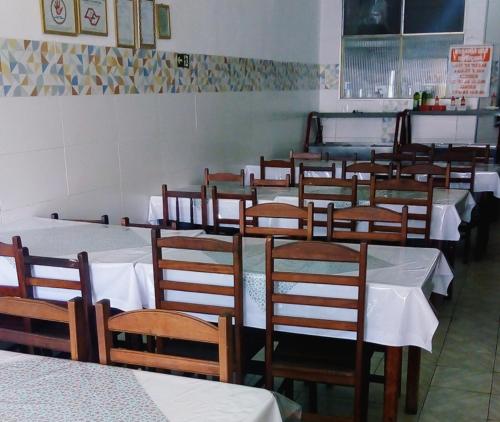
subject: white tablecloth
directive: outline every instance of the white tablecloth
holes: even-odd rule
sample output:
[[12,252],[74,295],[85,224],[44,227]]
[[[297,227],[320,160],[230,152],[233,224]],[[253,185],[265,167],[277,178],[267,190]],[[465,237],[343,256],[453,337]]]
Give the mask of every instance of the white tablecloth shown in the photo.
[[[495,197],[500,198],[500,175],[499,177],[500,166],[496,164],[477,164],[476,169],[474,192],[493,192]],[[304,161],[304,165],[308,166],[321,166],[328,167],[334,162],[336,166],[336,177],[341,178],[342,161]],[[266,177],[272,179],[285,179],[288,172],[286,169],[274,168],[266,168]],[[250,174],[253,173],[256,178],[260,178],[260,165],[245,165],[245,184],[249,185]],[[331,172],[313,172],[305,176],[314,177],[331,177]],[[362,180],[368,180],[370,175],[359,173],[358,178]],[[299,184],[299,167],[296,167],[296,183]],[[456,177],[461,175],[453,175]]]
[[[369,247],[368,276],[368,290],[366,314],[366,339],[375,343],[397,346],[412,345],[431,350],[432,338],[438,322],[427,300],[432,291],[444,295],[453,275],[442,253],[435,249],[388,247],[374,245]],[[70,242],[62,242],[57,246],[58,256],[74,256],[75,251],[86,249],[89,254],[94,302],[105,298],[110,299],[112,307],[128,310],[154,306],[154,294],[150,247],[147,240],[150,234],[148,229],[127,229],[117,226],[106,226],[42,219],[30,219],[19,227],[31,226],[30,230],[15,229],[12,225],[0,227],[0,241],[8,240],[12,234],[20,234],[24,244],[37,254],[51,256],[55,250],[47,248],[40,233],[47,234],[47,225],[52,228],[50,236],[57,237],[59,229],[66,233],[72,224],[77,234]],[[265,328],[264,293],[264,239],[250,239],[244,241],[243,257],[244,277],[244,311],[245,325],[260,328]],[[15,269],[11,261],[5,258],[0,260],[0,274],[3,280],[11,280],[10,284],[15,285]],[[36,292],[41,298],[67,300],[74,296],[74,292],[54,289]],[[137,236],[145,240],[143,246],[130,247],[129,241],[123,241],[126,236],[137,240]],[[226,276],[211,275],[206,278],[207,282],[228,283]],[[113,243],[112,249],[102,249],[112,236],[119,240]],[[190,231],[169,234],[200,236],[200,232]],[[35,267],[35,274],[58,275],[45,269],[44,273]],[[214,260],[209,254],[201,253],[202,259]]]
[[[435,189],[434,194],[430,237],[435,240],[456,241],[460,240],[459,226],[462,221],[470,222],[471,212],[475,205],[475,201],[468,191],[459,189]],[[259,203],[272,202],[283,202],[298,205],[298,188],[259,188],[257,196]],[[237,200],[222,200],[219,204],[219,214],[225,218],[239,218],[239,205]],[[162,199],[159,195],[150,197],[148,220],[153,224],[163,217]],[[190,203],[188,199],[179,201],[179,206],[181,221],[189,221],[190,211],[189,212]],[[369,204],[369,188],[361,185],[358,190],[358,204],[363,205]],[[201,206],[200,201],[195,201],[195,222],[201,222]],[[208,225],[213,225],[212,199],[208,199]],[[290,223],[279,219],[272,219],[269,224],[282,226]],[[169,208],[175,210],[175,204],[173,200]],[[183,189],[197,189],[200,187],[192,186]],[[321,235],[325,234],[320,231],[314,234]],[[238,191],[243,189],[239,188],[232,188]],[[413,207],[410,211],[414,212]]]
[[[300,406],[289,400],[266,390],[243,386],[116,367],[0,351],[0,392],[0,420],[6,421],[140,421],[188,422],[203,421],[232,422],[281,422],[285,420],[300,421]],[[284,419],[291,414],[296,414],[296,418]]]

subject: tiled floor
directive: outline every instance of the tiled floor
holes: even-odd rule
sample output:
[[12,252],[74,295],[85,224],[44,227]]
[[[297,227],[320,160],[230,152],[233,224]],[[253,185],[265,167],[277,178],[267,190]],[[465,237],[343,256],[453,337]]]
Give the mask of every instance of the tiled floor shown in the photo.
[[[500,296],[500,221],[491,226],[491,237],[487,255],[479,262],[472,261],[466,266],[456,260],[453,299],[445,301],[437,307],[440,324],[433,340],[433,353],[423,352],[421,372],[419,411],[417,415],[408,415],[404,413],[404,380],[400,404],[399,421],[450,422],[500,421],[500,342],[499,338]],[[350,414],[352,403],[352,390],[338,387],[329,388],[325,387],[319,389],[319,411],[325,414]],[[381,385],[370,384],[369,421],[380,421],[382,413],[383,389]],[[307,408],[307,392],[297,386],[297,400]],[[377,366],[376,373],[383,373],[383,362],[380,358],[372,360],[372,365]]]

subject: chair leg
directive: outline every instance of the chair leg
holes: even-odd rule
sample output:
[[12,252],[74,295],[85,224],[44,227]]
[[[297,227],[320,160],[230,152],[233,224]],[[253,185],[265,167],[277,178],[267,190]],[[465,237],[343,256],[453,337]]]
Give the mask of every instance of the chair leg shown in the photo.
[[464,240],[464,248],[463,263],[468,265],[471,246],[471,230],[470,226],[465,227]]
[[307,382],[309,395],[309,409],[311,413],[317,413],[318,409],[318,405],[317,398],[318,394],[317,393],[317,387],[318,387],[317,383],[313,382]]

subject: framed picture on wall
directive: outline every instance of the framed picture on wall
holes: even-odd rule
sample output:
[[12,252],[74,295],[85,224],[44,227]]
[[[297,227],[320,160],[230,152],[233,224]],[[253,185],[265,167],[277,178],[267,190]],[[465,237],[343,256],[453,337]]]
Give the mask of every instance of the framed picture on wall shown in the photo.
[[156,19],[158,38],[161,39],[171,39],[171,28],[170,13],[170,9],[169,5],[163,4],[156,4]]
[[155,48],[156,44],[155,17],[155,0],[139,0],[139,40],[141,48]]
[[116,36],[117,46],[125,48],[136,48],[136,9],[135,0],[115,0],[115,10]]
[[43,33],[63,35],[76,36],[78,28],[77,15],[76,0],[40,0],[41,8]]
[[83,34],[102,36],[108,36],[107,9],[107,0],[78,0],[79,24],[79,32]]

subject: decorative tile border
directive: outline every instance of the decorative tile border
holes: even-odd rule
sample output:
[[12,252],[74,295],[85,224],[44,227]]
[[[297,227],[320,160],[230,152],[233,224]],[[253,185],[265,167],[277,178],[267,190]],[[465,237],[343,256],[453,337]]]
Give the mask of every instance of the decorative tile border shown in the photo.
[[28,40],[0,39],[0,97],[82,95],[105,95],[196,92],[219,92],[313,90],[320,89],[320,65],[301,63],[196,54],[191,55],[191,67],[187,69],[176,68],[175,53],[156,50],[132,49]]

